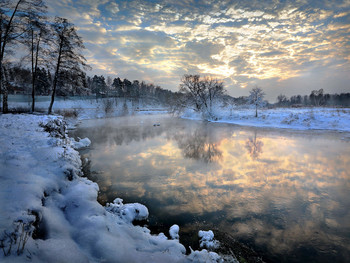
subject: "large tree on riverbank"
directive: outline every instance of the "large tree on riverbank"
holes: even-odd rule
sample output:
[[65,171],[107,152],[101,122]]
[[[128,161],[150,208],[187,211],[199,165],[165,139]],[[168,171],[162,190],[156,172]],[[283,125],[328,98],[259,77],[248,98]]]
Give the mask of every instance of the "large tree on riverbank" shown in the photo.
[[77,33],[74,25],[64,18],[56,17],[53,24],[52,23],[54,42],[54,49],[52,55],[56,61],[55,66],[55,71],[50,105],[48,110],[48,114],[51,114],[58,82],[60,75],[61,70],[67,70],[79,74],[83,72],[82,68],[90,68],[86,63],[86,58],[82,55],[82,51],[85,47],[81,38]]
[[180,88],[180,92],[184,92],[186,100],[185,104],[193,106],[195,111],[200,111],[204,114],[211,118],[213,117],[212,108],[214,101],[225,94],[224,85],[222,81],[210,77],[206,77],[202,78],[198,75],[184,75],[181,81]]
[[29,16],[35,17],[37,13],[41,13],[45,6],[42,0],[19,0],[15,1],[9,0],[1,0],[0,3],[0,91],[3,95],[3,113],[8,113],[8,92],[6,82],[4,78],[4,62],[7,57],[11,52],[11,50],[17,43],[21,41],[23,36],[27,29],[24,21],[28,21]]

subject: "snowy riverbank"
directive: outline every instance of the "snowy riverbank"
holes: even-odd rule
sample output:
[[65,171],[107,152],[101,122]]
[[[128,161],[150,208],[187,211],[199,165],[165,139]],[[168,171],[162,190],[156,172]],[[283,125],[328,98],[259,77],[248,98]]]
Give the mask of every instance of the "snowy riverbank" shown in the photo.
[[[266,109],[259,110],[257,119],[255,116],[255,110],[250,108],[241,109],[243,108],[218,108],[214,110],[215,120],[209,120],[213,122],[230,123],[245,126],[277,128],[282,128],[304,130],[309,130],[313,129],[318,130],[332,130],[350,132],[350,108],[288,108]],[[192,111],[186,111],[182,116],[183,118],[194,119],[201,119],[201,115],[197,114]]]
[[[23,114],[19,115],[0,115],[0,177],[1,181],[0,190],[1,209],[0,214],[0,238],[2,249],[0,256],[0,262],[216,262],[220,261],[219,255],[205,250],[193,252],[186,257],[184,246],[179,243],[173,229],[170,235],[176,239],[169,239],[162,233],[152,236],[146,227],[134,226],[131,222],[135,219],[145,219],[148,215],[148,209],[140,204],[123,204],[121,199],[116,199],[114,203],[104,207],[97,203],[98,185],[82,176],[80,156],[73,146],[78,146],[67,135],[61,117],[53,116]],[[81,145],[87,145],[89,141],[85,140]]]

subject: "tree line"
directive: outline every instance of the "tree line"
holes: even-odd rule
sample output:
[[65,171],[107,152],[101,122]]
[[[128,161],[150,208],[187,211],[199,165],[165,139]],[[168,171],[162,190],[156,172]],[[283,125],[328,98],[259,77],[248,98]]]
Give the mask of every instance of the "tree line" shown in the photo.
[[[145,81],[122,79],[119,77],[112,79],[109,75],[106,79],[103,75],[98,76],[94,75],[93,77],[87,76],[85,72],[74,72],[66,70],[60,70],[57,86],[56,95],[65,97],[68,96],[96,96],[96,98],[111,97],[120,97],[132,99],[137,99],[142,98],[151,99],[164,104],[167,104],[171,98],[173,92],[163,89],[159,86],[151,83],[146,83]],[[9,94],[28,94],[32,89],[31,70],[17,65],[10,66],[4,69],[4,75],[7,81],[8,90]],[[52,72],[48,69],[42,67],[37,69],[36,80],[34,88],[36,95],[40,95],[47,96],[51,94],[52,90],[53,76]]]
[[282,94],[277,97],[277,103],[274,105],[281,107],[289,107],[316,106],[316,107],[323,106],[337,106],[346,107],[350,106],[350,93],[332,94],[324,93],[323,88],[318,90],[314,90],[308,95],[294,95],[289,98]]

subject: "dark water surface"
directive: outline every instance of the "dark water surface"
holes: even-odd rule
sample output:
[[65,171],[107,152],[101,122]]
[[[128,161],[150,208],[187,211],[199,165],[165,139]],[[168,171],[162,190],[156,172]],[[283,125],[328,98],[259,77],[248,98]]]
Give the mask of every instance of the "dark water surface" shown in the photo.
[[[91,179],[99,184],[100,190],[99,201],[103,204],[111,202],[117,197],[123,198],[125,202],[139,202],[145,204],[150,211],[149,228],[166,233],[172,224],[177,223],[180,227],[181,242],[194,248],[198,246],[197,233],[199,229],[206,230],[211,229],[228,233],[237,240],[255,249],[266,262],[350,262],[350,142],[342,139],[342,133],[333,132],[277,130],[241,127],[233,125],[192,121],[157,115],[159,116],[137,116],[83,121],[71,135],[90,138],[92,142],[90,149],[82,151],[83,156],[91,160]],[[156,122],[159,126],[153,126]]]

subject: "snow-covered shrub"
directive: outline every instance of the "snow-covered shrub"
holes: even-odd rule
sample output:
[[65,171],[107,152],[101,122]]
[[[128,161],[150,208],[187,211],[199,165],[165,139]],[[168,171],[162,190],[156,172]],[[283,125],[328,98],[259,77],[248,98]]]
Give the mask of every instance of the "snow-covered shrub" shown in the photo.
[[179,226],[175,224],[174,225],[170,227],[169,232],[170,235],[172,239],[177,239],[178,241],[179,237]]
[[198,235],[201,239],[200,240],[200,247],[202,248],[206,248],[211,250],[213,249],[217,249],[219,246],[219,241],[215,240],[214,238],[214,234],[211,230],[207,231],[203,231],[201,229],[198,233]]
[[131,223],[135,220],[138,221],[144,220],[148,218],[149,213],[147,207],[141,204],[137,203],[123,204],[123,199],[119,198],[117,198],[112,202],[114,203],[107,203],[106,208],[107,211],[114,214],[118,216],[126,222]]
[[67,137],[66,126],[65,122],[60,118],[54,118],[45,123],[40,123],[40,126],[44,128],[44,131],[49,132],[51,137],[53,137],[62,138],[62,139]]
[[298,114],[296,114],[290,113],[288,117],[284,118],[281,122],[281,123],[286,124],[290,124],[294,122],[295,121],[299,120],[299,118]]
[[12,231],[5,230],[0,236],[0,246],[5,256],[9,256],[14,252],[18,255],[22,254],[29,237],[31,237],[34,229],[33,224],[36,218],[30,215],[29,215],[24,219],[19,219],[13,223],[13,227]]
[[75,150],[77,150],[88,147],[89,145],[90,147],[91,142],[88,138],[80,139],[78,136],[79,141],[75,141],[74,138],[71,138],[71,142],[72,146]]

